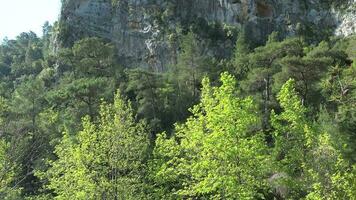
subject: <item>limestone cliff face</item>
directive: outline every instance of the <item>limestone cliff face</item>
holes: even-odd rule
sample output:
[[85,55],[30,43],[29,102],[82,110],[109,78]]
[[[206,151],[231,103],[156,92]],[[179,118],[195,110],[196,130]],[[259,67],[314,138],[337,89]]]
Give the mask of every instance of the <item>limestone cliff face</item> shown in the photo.
[[306,31],[309,26],[316,30],[320,27],[325,30],[334,30],[337,35],[349,35],[355,33],[356,0],[349,0],[342,12],[331,8],[325,0],[63,0],[60,22],[66,26],[61,30],[66,39],[58,43],[65,45],[85,36],[98,36],[112,41],[116,46],[123,65],[130,67],[151,67],[159,71],[163,70],[170,64],[174,62],[174,55],[176,51],[176,46],[172,45],[170,41],[172,32],[180,25],[199,19],[203,19],[207,22],[217,22],[239,28],[243,26],[247,27],[250,37],[260,41],[275,29],[285,35],[295,35],[302,31]]
[[336,31],[335,30],[336,35],[339,35],[348,36],[356,33],[356,0],[351,0],[348,5],[343,11],[343,12],[338,11],[340,12],[334,10],[333,13],[335,13],[337,20],[338,23]]

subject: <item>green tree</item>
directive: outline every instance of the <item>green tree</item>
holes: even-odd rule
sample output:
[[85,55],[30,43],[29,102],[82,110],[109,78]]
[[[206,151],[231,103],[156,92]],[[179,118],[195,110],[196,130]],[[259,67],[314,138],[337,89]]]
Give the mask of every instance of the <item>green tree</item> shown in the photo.
[[82,78],[73,81],[64,89],[68,90],[66,91],[70,98],[75,100],[72,105],[75,106],[79,106],[79,108],[84,104],[84,112],[81,112],[81,116],[88,115],[93,118],[97,115],[99,105],[102,98],[109,99],[107,98],[111,96],[114,89],[114,84],[111,79],[107,78]]
[[85,38],[76,42],[72,48],[62,49],[57,56],[58,65],[55,70],[55,74],[58,78],[53,88],[47,96],[47,99],[52,106],[55,107],[61,116],[65,116],[69,131],[75,131],[79,129],[78,124],[83,116],[88,115],[93,119],[97,117],[99,112],[99,106],[101,99],[108,100],[112,99],[113,95],[118,84],[120,77],[117,72],[118,72],[122,69],[115,64],[114,47],[109,43],[105,42],[101,39],[93,37],[91,38]]
[[38,116],[44,108],[46,104],[44,97],[46,89],[42,80],[34,78],[33,76],[29,76],[18,85],[12,95],[11,101],[9,103],[9,112],[6,120],[6,125],[4,129],[5,133],[11,135],[10,142],[14,149],[12,153],[14,158],[14,162],[21,167],[17,179],[20,180],[18,184],[22,187],[25,193],[35,193],[40,184],[38,180],[34,175],[34,171],[36,167],[36,162],[42,159],[45,151],[43,148],[48,141],[43,140],[46,136],[41,133],[39,129],[39,125]]
[[236,91],[236,84],[234,78],[226,73],[221,75],[222,87],[211,87],[208,79],[204,79],[201,103],[191,109],[193,116],[188,119],[186,123],[176,126],[176,137],[169,139],[165,139],[165,133],[161,134],[156,141],[156,147],[153,154],[154,158],[151,163],[152,177],[158,187],[157,194],[165,194],[167,198],[187,198],[252,199],[261,197],[266,190],[265,173],[269,169],[268,158],[262,132],[253,132],[253,127],[257,121],[256,110],[251,98],[240,99]]
[[272,112],[272,125],[274,129],[274,137],[275,141],[274,154],[276,161],[276,169],[279,174],[283,174],[279,181],[288,188],[286,193],[280,195],[285,198],[299,199],[302,198],[313,199],[352,199],[354,194],[350,187],[354,189],[353,170],[336,147],[330,140],[331,136],[328,132],[317,125],[315,125],[307,117],[307,109],[302,105],[302,101],[295,89],[295,81],[290,78],[283,86],[277,97],[283,110],[279,115]]
[[151,127],[155,130],[159,130],[161,129],[160,125],[164,125],[161,120],[164,120],[162,115],[164,114],[163,111],[164,107],[160,91],[162,87],[161,76],[158,74],[145,70],[137,69],[127,71],[128,77],[128,82],[126,91],[130,94],[131,92],[135,97],[135,101],[137,105],[137,114],[141,117],[149,120]]
[[[356,88],[356,78],[355,80],[356,72],[356,65],[354,61],[353,65],[346,67],[337,66],[330,69],[325,78],[321,81],[322,93],[328,101],[328,106],[334,115],[336,122],[339,126],[342,132],[346,133],[348,135],[349,139],[348,139],[350,147],[355,147],[354,141],[356,137],[355,133],[356,129],[355,127],[356,123],[355,109],[356,103]],[[350,153],[350,157],[354,162],[356,159],[354,153]],[[355,148],[353,148],[353,152],[355,152]]]
[[172,72],[176,78],[178,83],[179,90],[187,89],[191,94],[192,98],[198,98],[200,86],[200,82],[204,74],[204,57],[203,50],[201,47],[196,35],[192,32],[187,33],[189,34],[183,36],[181,44],[181,51],[178,57],[178,62],[175,68]]
[[250,47],[246,32],[244,28],[239,34],[235,45],[234,53],[232,61],[232,63],[234,67],[235,74],[237,74],[237,78],[239,79],[246,78],[246,76],[249,70],[249,54],[251,50]]
[[325,74],[330,67],[338,65],[345,65],[347,58],[346,54],[342,51],[334,50],[330,48],[326,42],[321,42],[317,47],[311,48],[305,48],[305,55],[291,56],[286,57],[281,60],[282,70],[278,73],[274,75],[275,82],[274,87],[275,90],[279,90],[284,83],[290,78],[293,78],[296,82],[296,87],[297,91],[301,94],[303,99],[303,103],[307,104],[312,105],[318,109],[319,104],[321,101],[320,86],[319,84],[320,80]]
[[173,38],[174,42],[173,48],[178,48],[177,42],[180,45],[179,53],[174,55],[175,64],[168,69],[169,70],[162,75],[163,82],[161,92],[160,92],[164,102],[166,113],[169,117],[170,121],[163,123],[169,124],[168,128],[171,128],[171,123],[183,121],[189,115],[188,108],[198,102],[200,94],[201,82],[203,76],[208,76],[213,79],[217,79],[219,70],[216,66],[217,61],[206,56],[206,52],[207,48],[204,48],[204,45],[199,37],[191,31],[184,35],[180,35]]
[[300,99],[295,90],[295,84],[294,80],[290,79],[283,86],[280,92],[278,93],[277,98],[283,111],[282,113],[278,115],[273,111],[271,117],[271,124],[274,129],[273,135],[275,143],[274,152],[275,158],[277,162],[277,169],[281,171],[278,173],[285,173],[289,176],[284,177],[287,185],[291,191],[289,195],[293,198],[299,198],[305,186],[300,179],[303,173],[303,166],[306,161],[307,157],[306,153],[308,136],[305,130],[310,130],[311,128],[308,121],[305,116],[307,110],[302,104]]
[[66,199],[70,198],[79,199],[143,199],[145,165],[148,143],[146,124],[142,121],[136,121],[130,103],[126,103],[119,91],[115,97],[114,104],[102,104],[100,114],[100,118],[97,125],[90,121],[88,117],[83,119],[83,130],[73,137],[65,133],[61,142],[56,148],[55,152],[59,159],[55,161],[51,162],[51,168],[42,176],[48,178],[49,182],[48,188],[54,191],[56,195],[55,199]]
[[34,132],[36,128],[36,118],[39,113],[43,107],[45,91],[45,87],[43,81],[30,76],[28,77],[28,81],[24,82],[18,86],[17,86],[15,91],[14,91],[11,103],[11,109],[12,113],[16,116],[16,118],[20,117],[20,119],[26,119],[30,122],[29,127],[30,131]]
[[13,48],[14,52],[12,52],[11,74],[18,78],[22,75],[27,74],[25,75],[37,74],[41,71],[42,67],[41,65],[41,61],[43,57],[42,50],[42,41],[37,37],[35,33],[31,32],[27,33],[21,33],[16,39],[13,44],[14,44]]
[[43,45],[42,52],[44,56],[44,57],[48,58],[48,56],[52,53],[52,49],[51,48],[53,47],[51,43],[53,42],[51,40],[53,36],[53,26],[47,21],[43,24],[42,29],[42,41]]
[[18,166],[13,162],[11,158],[10,147],[9,143],[2,139],[0,139],[0,198],[5,200],[18,199],[20,198],[21,190],[21,189],[16,183],[16,173],[18,169]]
[[74,45],[72,49],[75,65],[75,71],[77,74],[77,76],[110,76],[115,75],[114,70],[115,70],[114,59],[114,48],[112,44],[106,43],[102,40],[98,38],[93,37],[91,38],[87,38],[77,41]]
[[260,109],[262,113],[262,130],[270,130],[269,118],[271,109],[277,107],[274,97],[273,93],[272,88],[274,81],[273,76],[281,70],[280,60],[288,55],[292,56],[295,55],[303,55],[303,42],[300,40],[295,38],[286,40],[282,42],[278,42],[276,33],[272,33],[269,38],[266,45],[261,47],[256,48],[255,50],[249,58],[250,60],[250,69],[248,73],[247,78],[241,83],[241,87],[249,94],[252,94],[256,96],[257,101],[260,105]]

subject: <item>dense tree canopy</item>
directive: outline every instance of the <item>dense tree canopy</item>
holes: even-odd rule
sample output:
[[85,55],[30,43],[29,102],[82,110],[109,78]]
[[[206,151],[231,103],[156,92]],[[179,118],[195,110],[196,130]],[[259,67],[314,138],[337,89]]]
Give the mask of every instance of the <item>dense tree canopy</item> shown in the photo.
[[[189,26],[185,25],[166,30],[170,35],[167,43],[173,50],[172,63],[155,72],[154,67],[140,68],[129,68],[124,65],[112,42],[96,37],[85,37],[58,47],[53,47],[54,38],[71,41],[75,38],[65,24],[57,23],[53,26],[47,23],[43,26],[43,36],[39,37],[32,32],[20,34],[15,40],[3,40],[0,47],[0,199],[213,199],[307,199],[311,200],[338,199],[352,200],[356,198],[356,120],[355,116],[356,90],[355,37],[343,38],[330,38],[326,41],[317,42],[311,37],[285,37],[274,31],[262,45],[251,40],[245,28],[233,27],[226,33],[227,27],[217,23],[210,23],[194,18]],[[164,26],[163,18],[169,18],[169,12],[156,21]],[[54,35],[58,29],[62,29],[59,35]]]
[[231,75],[223,74],[221,78],[222,86],[218,87],[211,87],[208,79],[203,80],[203,87],[201,103],[191,109],[193,116],[189,118],[185,124],[176,126],[176,133],[175,137],[167,139],[164,133],[160,135],[156,142],[156,146],[152,163],[152,169],[155,174],[153,180],[164,188],[171,185],[173,180],[174,185],[168,192],[172,193],[174,198],[183,198],[194,197],[224,199],[253,199],[262,196],[263,189],[266,185],[264,178],[268,169],[268,155],[262,132],[254,130],[254,126],[258,119],[255,105],[253,103],[251,98],[242,99],[238,98],[235,80]]
[[55,153],[58,157],[58,161],[50,162],[50,169],[41,176],[47,178],[49,181],[48,189],[53,190],[56,195],[55,199],[135,199],[143,197],[145,168],[144,164],[147,158],[148,139],[147,134],[147,128],[144,121],[136,121],[130,104],[125,101],[118,91],[112,105],[104,103],[102,104],[98,124],[92,123],[89,117],[83,118],[82,123],[83,128],[76,136],[72,136],[65,132],[61,141],[55,148]]

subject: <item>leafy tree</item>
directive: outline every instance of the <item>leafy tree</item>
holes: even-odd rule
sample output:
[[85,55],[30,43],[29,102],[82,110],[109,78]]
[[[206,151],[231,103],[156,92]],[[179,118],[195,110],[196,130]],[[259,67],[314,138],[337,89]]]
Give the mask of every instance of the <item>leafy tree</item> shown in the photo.
[[307,157],[306,153],[308,136],[305,130],[310,130],[311,128],[308,121],[305,116],[307,110],[303,106],[297,93],[294,88],[295,84],[294,80],[290,79],[283,86],[277,97],[284,112],[278,115],[272,112],[271,121],[272,127],[275,129],[273,133],[275,144],[274,153],[278,168],[281,172],[279,173],[285,173],[289,176],[285,180],[288,184],[289,188],[293,188],[291,194],[291,198],[299,198],[304,188],[301,187],[305,186],[300,181],[299,177],[301,177],[303,173],[303,166],[306,161]]
[[11,155],[9,145],[10,144],[5,141],[6,140],[0,139],[0,198],[5,199],[19,199],[21,194],[21,188],[18,187],[15,181],[16,177],[16,173],[18,169],[18,166],[14,163],[13,162],[10,156]]
[[[254,42],[249,39],[247,29],[240,32],[233,52],[231,42],[236,29],[213,22],[209,23],[201,17],[188,18],[177,28],[171,27],[169,22],[187,1],[178,6],[168,1],[165,9],[155,9],[154,19],[162,29],[162,36],[168,35],[169,47],[172,51],[172,66],[166,71],[154,72],[149,69],[123,69],[113,44],[96,37],[85,38],[75,41],[78,34],[73,34],[70,25],[62,20],[52,26],[47,23],[43,26],[43,37],[38,37],[33,32],[23,33],[13,40],[5,39],[0,46],[0,199],[213,199],[355,199],[356,183],[355,150],[355,73],[354,50],[355,38],[331,38],[316,45],[308,45],[305,41],[315,44],[321,37],[307,33],[305,39],[291,38],[280,41],[277,33],[272,33],[265,45],[252,49]],[[118,86],[133,103],[127,103],[119,93],[113,98],[115,90]],[[224,73],[219,83],[219,74],[227,70],[241,80],[237,86],[233,77]],[[296,32],[313,28],[308,24],[297,27]],[[116,6],[124,2],[116,1]],[[205,75],[202,88],[201,81]]]
[[355,172],[356,166],[350,166],[348,162],[344,159],[339,151],[333,147],[330,137],[328,133],[324,133],[315,137],[313,142],[314,146],[309,144],[312,149],[310,153],[309,159],[305,166],[305,178],[307,182],[305,185],[310,186],[308,194],[306,199],[311,199],[315,200],[324,199],[354,199],[355,195],[356,181],[355,183],[356,174]]
[[76,137],[72,137],[67,133],[65,133],[61,142],[56,148],[55,152],[59,159],[50,163],[52,167],[41,176],[48,177],[49,183],[48,188],[54,191],[56,195],[55,199],[66,199],[70,198],[81,199],[143,199],[144,184],[143,180],[148,142],[146,126],[145,122],[141,121],[137,122],[133,113],[130,103],[126,103],[119,91],[115,97],[114,104],[103,104],[101,107],[100,118],[97,125],[90,121],[88,117],[83,119],[83,130],[78,133]]
[[234,199],[238,198],[251,199],[261,197],[266,188],[266,183],[263,178],[268,168],[268,156],[266,156],[266,146],[263,141],[263,134],[253,131],[253,127],[257,121],[256,110],[251,98],[242,99],[237,97],[236,90],[236,84],[234,78],[226,73],[221,75],[222,86],[218,87],[211,87],[208,79],[204,79],[201,103],[191,109],[193,116],[189,118],[185,124],[176,126],[176,137],[169,139],[165,139],[164,133],[159,136],[156,142],[156,147],[153,153],[154,157],[151,163],[152,177],[158,187],[157,191],[160,195],[165,194],[167,198],[205,198]]
[[279,174],[286,174],[279,181],[288,186],[288,192],[282,195],[283,197],[297,199],[304,198],[305,193],[307,199],[352,199],[353,193],[347,186],[353,187],[354,181],[352,178],[354,175],[350,166],[339,151],[334,146],[330,141],[331,135],[319,127],[312,124],[306,116],[307,109],[302,105],[301,100],[295,89],[295,81],[291,79],[285,83],[277,97],[284,111],[278,115],[273,112],[271,120],[274,130],[274,134],[275,144],[274,153],[277,163],[277,169]]

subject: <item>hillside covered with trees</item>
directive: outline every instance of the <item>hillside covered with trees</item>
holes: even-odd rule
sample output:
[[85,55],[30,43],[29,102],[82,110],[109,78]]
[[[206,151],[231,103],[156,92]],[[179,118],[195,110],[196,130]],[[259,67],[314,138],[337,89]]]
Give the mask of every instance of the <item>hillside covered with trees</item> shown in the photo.
[[[175,62],[160,70],[149,67],[129,67],[122,64],[116,45],[103,37],[84,37],[56,49],[52,38],[69,39],[70,35],[61,23],[45,24],[41,38],[32,32],[23,33],[13,40],[4,40],[0,47],[0,199],[16,200],[73,199],[215,199],[265,199],[356,200],[356,36],[343,37],[303,34],[289,36],[273,31],[263,42],[251,40],[247,29],[227,28],[220,24],[207,24],[208,32],[203,31],[200,23],[194,23],[179,28],[179,34],[172,35],[177,52],[173,55]],[[231,50],[226,47],[222,57],[208,49],[223,43],[226,39],[236,43]]]

